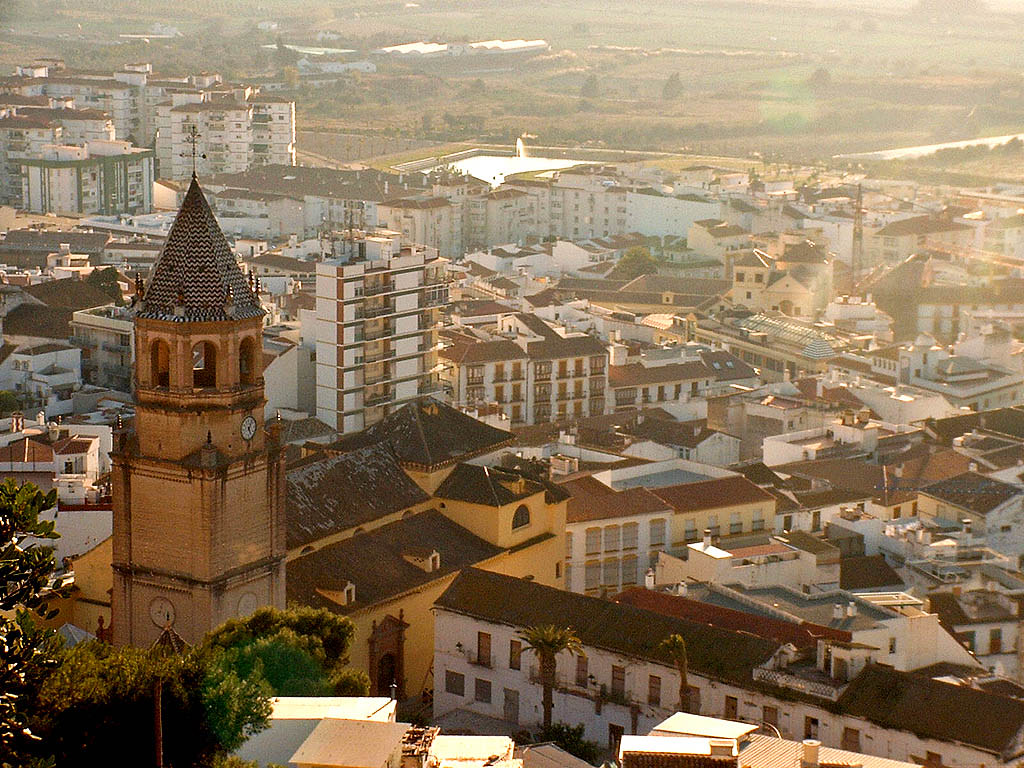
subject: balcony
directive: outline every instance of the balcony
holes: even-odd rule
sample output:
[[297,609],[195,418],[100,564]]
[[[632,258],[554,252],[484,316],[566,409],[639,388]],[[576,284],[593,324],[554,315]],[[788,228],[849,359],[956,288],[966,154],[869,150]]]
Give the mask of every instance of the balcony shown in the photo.
[[97,342],[86,337],[78,336],[71,336],[69,339],[69,343],[75,346],[85,349],[97,348]]
[[394,290],[394,286],[390,283],[385,283],[383,284],[364,287],[363,294],[365,296],[374,296]]
[[105,342],[101,345],[103,349],[110,352],[124,354],[130,354],[131,350],[131,346],[115,343]]
[[382,361],[394,357],[396,353],[396,350],[392,349],[381,352],[364,356],[363,361],[364,364],[370,364]]
[[753,680],[800,692],[832,701],[837,701],[845,689],[846,685],[834,680],[815,668],[801,671],[805,674],[794,674],[784,671],[758,667],[753,670]]
[[390,392],[385,394],[378,395],[364,399],[364,407],[372,407],[390,402],[394,398]]

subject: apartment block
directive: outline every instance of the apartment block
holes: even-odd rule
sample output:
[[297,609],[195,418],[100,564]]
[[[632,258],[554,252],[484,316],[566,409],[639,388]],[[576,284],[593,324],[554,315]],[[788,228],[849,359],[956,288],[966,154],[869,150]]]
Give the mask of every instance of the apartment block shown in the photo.
[[124,213],[148,213],[152,208],[152,194],[154,174],[154,154],[152,150],[135,147],[128,141],[97,141],[88,141],[84,146],[45,145],[38,156],[22,160],[22,206],[25,210],[38,213],[114,215]]
[[250,167],[273,164],[295,165],[295,131],[294,102],[259,96],[251,88],[239,87],[227,93],[187,94],[156,106],[158,132],[156,148],[161,177],[179,180],[187,179],[192,172],[194,143],[196,171],[202,175],[246,172]]
[[437,332],[441,309],[449,301],[444,259],[439,258],[435,250],[419,246],[402,246],[400,233],[380,230],[369,234],[360,234],[344,244],[343,256],[317,264],[317,418],[344,433],[359,431],[377,422],[402,403],[440,390],[437,372]]
[[584,333],[550,325],[533,314],[511,313],[499,318],[498,332],[493,339],[485,341],[471,336],[451,333],[441,354],[444,364],[442,373],[456,405],[467,407],[496,403],[514,426],[605,414],[605,399],[608,382],[608,350],[598,338]]
[[123,307],[107,306],[73,312],[70,325],[72,330],[71,344],[81,349],[81,363],[83,383],[110,388],[124,392],[131,392],[133,387],[134,345],[134,328],[129,310]]
[[63,139],[62,127],[59,122],[46,118],[15,115],[0,118],[0,204],[21,207],[23,198],[22,181],[22,161],[40,156],[45,146],[61,144]]

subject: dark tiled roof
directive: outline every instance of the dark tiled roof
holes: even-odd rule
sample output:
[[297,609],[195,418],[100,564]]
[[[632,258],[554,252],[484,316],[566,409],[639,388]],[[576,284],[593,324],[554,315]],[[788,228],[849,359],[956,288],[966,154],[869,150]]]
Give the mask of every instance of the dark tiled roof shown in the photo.
[[784,483],[783,479],[768,467],[761,461],[732,466],[731,469],[740,473],[759,486],[766,486],[781,487]]
[[832,554],[838,557],[839,551],[834,545],[805,531],[796,530],[779,535],[779,539],[793,547],[812,554],[819,555],[823,555]]
[[651,292],[655,293],[670,292],[689,295],[718,296],[723,294],[730,290],[732,283],[728,280],[713,278],[700,278],[678,277],[656,274],[645,274],[637,277],[619,289],[624,292]]
[[743,476],[731,476],[709,480],[651,489],[654,494],[668,503],[677,513],[739,505],[758,502],[773,502],[775,498]]
[[1024,725],[1024,701],[897,671],[890,667],[871,664],[851,681],[837,703],[840,711],[867,719],[884,727],[913,733],[922,738],[930,738],[945,742],[959,742],[1002,755],[1007,762],[1019,752],[1018,736]]
[[862,590],[886,587],[899,588],[903,587],[903,581],[892,567],[887,563],[882,555],[843,558],[840,562],[840,588],[844,590]]
[[896,237],[910,235],[924,235],[942,232],[971,230],[970,226],[963,224],[934,218],[928,215],[924,215],[895,221],[884,226],[875,233],[875,237]]
[[779,643],[760,637],[731,631],[555,588],[515,577],[469,568],[461,572],[434,605],[483,620],[515,627],[526,627],[550,624],[570,627],[577,633],[583,644],[663,664],[672,663],[658,645],[671,634],[680,634],[686,642],[690,667],[694,673],[749,686],[753,668],[768,659],[778,649]]
[[638,362],[624,365],[609,366],[608,371],[609,386],[613,388],[635,386],[639,386],[700,379],[708,380],[714,378],[714,372],[702,362],[683,362],[647,367]]
[[[436,510],[428,510],[323,548],[287,563],[287,601],[315,607],[325,607],[340,613],[346,613],[380,602],[469,566],[484,562],[503,551],[459,526]],[[419,555],[435,550],[440,554],[440,568],[430,574],[403,556],[412,553]],[[349,581],[356,587],[356,602],[343,607],[320,592],[341,592]]]
[[66,278],[39,283],[23,287],[23,291],[27,294],[49,306],[75,310],[87,309],[114,304],[114,299],[89,282],[73,278]]
[[704,420],[692,422],[678,422],[661,419],[647,418],[636,426],[633,432],[635,436],[652,440],[666,445],[690,447],[695,447],[714,435],[719,433],[715,430],[708,429]]
[[638,487],[615,491],[591,476],[587,475],[560,483],[572,496],[567,506],[566,520],[571,523],[661,512],[672,514],[667,504],[645,488]]
[[329,447],[339,450],[349,450],[379,443],[387,443],[396,454],[400,462],[432,467],[467,459],[498,448],[513,441],[513,434],[488,425],[430,397],[425,397],[407,404],[364,431],[344,437]]
[[263,312],[258,299],[249,286],[209,206],[197,181],[194,177],[148,282],[137,316],[176,322],[198,322],[221,321],[262,316]]
[[953,505],[982,515],[986,514],[1021,492],[1018,487],[972,472],[965,473],[948,478],[923,488],[922,492]]
[[494,507],[500,507],[528,497],[545,490],[544,485],[517,473],[491,467],[461,463],[457,465],[434,493],[435,497]]
[[71,334],[70,324],[74,310],[69,308],[24,303],[16,307],[3,318],[3,333],[8,336],[24,336],[28,337],[67,340]]
[[498,362],[509,360],[526,360],[528,356],[524,350],[512,341],[506,340],[496,340],[494,341],[477,341],[465,343],[457,343],[443,349],[438,353],[442,357],[463,364]]
[[90,255],[101,254],[112,236],[108,233],[20,229],[8,231],[0,247],[0,251],[10,248],[26,251],[31,250],[49,253],[59,251],[61,244],[68,244],[72,253],[82,253]]
[[716,381],[727,381],[739,379],[747,379],[756,377],[757,373],[752,367],[731,353],[723,351],[700,351],[700,356],[705,365],[710,368]]
[[781,643],[791,643],[798,648],[814,647],[820,637],[849,642],[853,637],[849,631],[808,623],[796,623],[772,617],[749,613],[681,596],[635,587],[626,591],[614,598],[616,602],[632,605],[638,608],[714,626],[731,631],[746,632]]
[[0,462],[9,463],[52,463],[54,459],[54,452],[51,446],[39,440],[27,436],[0,448]]
[[326,457],[315,457],[289,468],[287,475],[286,511],[287,515],[287,547],[292,548],[302,546],[330,535],[403,510],[428,500],[428,496],[403,471],[394,455],[386,445],[374,445],[344,454]]

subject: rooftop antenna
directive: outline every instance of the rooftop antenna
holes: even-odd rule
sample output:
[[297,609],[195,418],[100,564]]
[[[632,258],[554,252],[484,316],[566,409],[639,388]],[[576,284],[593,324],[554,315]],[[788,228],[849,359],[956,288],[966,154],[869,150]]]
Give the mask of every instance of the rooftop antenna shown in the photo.
[[[186,157],[191,156],[192,174],[193,179],[197,179],[197,150],[199,139],[202,135],[195,124],[191,124],[187,133],[184,139],[185,142],[191,145],[190,151],[180,153],[179,157]],[[206,159],[208,155],[199,152],[198,157],[202,159]]]

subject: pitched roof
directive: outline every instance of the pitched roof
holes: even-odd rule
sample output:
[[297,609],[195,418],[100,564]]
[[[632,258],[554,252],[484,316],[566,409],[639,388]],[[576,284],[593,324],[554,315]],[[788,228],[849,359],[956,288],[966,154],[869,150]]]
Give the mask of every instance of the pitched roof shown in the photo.
[[529,479],[520,474],[492,467],[460,463],[454,469],[434,492],[436,498],[455,500],[492,507],[498,507],[513,503],[545,490],[545,486],[535,480]]
[[429,500],[421,488],[408,477],[387,445],[378,444],[343,454],[325,457],[314,456],[288,468],[286,480],[287,547],[294,548],[403,510]]
[[528,357],[526,352],[512,341],[505,339],[489,341],[458,342],[441,350],[439,356],[457,363],[466,364],[507,361],[505,360],[524,360]]
[[644,487],[636,487],[617,491],[607,486],[588,474],[559,484],[572,494],[566,509],[566,523],[572,523],[662,512],[671,512],[667,504]]
[[924,493],[958,507],[984,516],[1022,491],[1018,487],[969,471],[946,479],[920,489]]
[[796,623],[777,618],[740,611],[707,602],[637,587],[625,591],[614,598],[616,602],[632,605],[639,608],[714,626],[733,631],[746,632],[781,643],[791,643],[798,648],[814,647],[819,637],[849,642],[853,637],[849,631],[808,623]]
[[895,570],[887,563],[882,555],[847,557],[840,559],[840,588],[844,590],[862,590],[886,587],[898,588],[903,586],[903,581]]
[[837,703],[842,712],[865,718],[884,727],[913,733],[921,737],[947,742],[959,742],[1001,755],[1007,761],[1020,752],[1018,744],[1019,735],[1024,725],[1024,701],[899,671],[882,665],[870,664],[849,683]]
[[774,497],[741,475],[651,489],[652,493],[668,503],[678,513],[732,506],[760,502],[775,502]]
[[620,387],[638,386],[699,379],[710,379],[714,377],[714,372],[702,362],[686,362],[647,367],[638,362],[624,365],[608,366],[608,373],[609,386],[613,388]]
[[44,305],[24,303],[17,306],[3,318],[3,331],[6,336],[24,336],[28,337],[67,340],[71,334],[70,323],[75,310],[63,307],[53,307]]
[[509,444],[514,438],[511,433],[493,427],[431,397],[427,396],[409,403],[362,432],[346,436],[331,445],[332,449],[351,450],[368,445],[385,443],[391,447],[400,462],[422,466],[433,467],[464,460]]
[[[448,575],[465,567],[483,562],[503,552],[500,548],[474,535],[436,510],[430,509],[381,527],[329,545],[288,562],[286,588],[288,601],[316,607],[325,607],[339,613],[348,613],[372,605]],[[440,554],[440,568],[429,573],[405,557],[435,550]],[[356,587],[355,604],[343,605],[329,598],[331,592],[342,592],[349,581]]]
[[875,232],[875,237],[896,237],[910,235],[924,235],[941,232],[971,230],[970,226],[955,222],[934,218],[929,215],[924,215],[891,222]]
[[194,176],[149,279],[138,313],[139,317],[179,322],[225,321],[262,316],[263,312],[258,298],[248,284],[208,204],[197,180]]
[[49,306],[75,310],[88,309],[115,304],[114,299],[91,283],[73,277],[48,281],[23,287],[23,292]]
[[753,668],[768,659],[778,649],[779,643],[758,636],[730,631],[683,619],[643,610],[635,607],[567,591],[514,577],[468,567],[461,572],[434,604],[438,607],[484,620],[518,628],[551,624],[571,627],[585,646],[595,647],[662,664],[673,663],[659,646],[662,640],[672,634],[680,634],[686,642],[690,667],[693,672],[714,678],[745,684],[750,684]]

